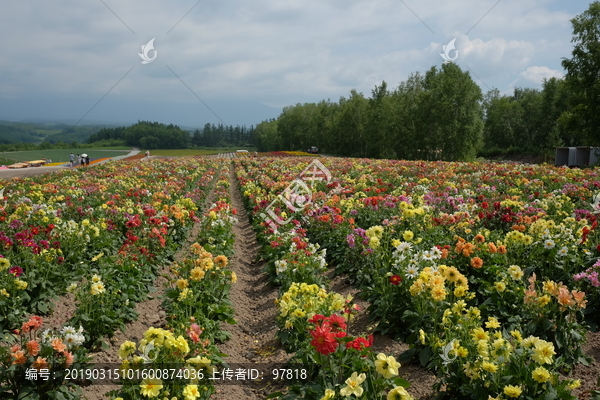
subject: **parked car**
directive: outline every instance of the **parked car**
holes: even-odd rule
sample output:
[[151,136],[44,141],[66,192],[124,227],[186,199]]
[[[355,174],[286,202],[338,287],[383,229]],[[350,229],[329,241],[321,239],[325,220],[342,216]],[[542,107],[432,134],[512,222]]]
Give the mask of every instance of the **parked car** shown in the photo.
[[306,150],[307,153],[313,154],[317,154],[319,153],[319,149],[317,147],[313,146]]

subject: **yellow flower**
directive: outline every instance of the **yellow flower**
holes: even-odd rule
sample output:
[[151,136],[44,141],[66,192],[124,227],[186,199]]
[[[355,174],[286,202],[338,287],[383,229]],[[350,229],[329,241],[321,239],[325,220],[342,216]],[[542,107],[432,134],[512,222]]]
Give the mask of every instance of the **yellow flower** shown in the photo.
[[237,275],[236,273],[232,271],[231,274],[231,283],[234,284],[237,282]]
[[510,332],[511,336],[513,336],[520,344],[523,340],[522,336],[520,332],[521,331],[516,330],[514,330]]
[[566,386],[571,390],[573,390],[579,388],[581,385],[581,381],[577,379],[578,380],[574,380]]
[[10,294],[5,290],[7,289],[0,289],[0,294],[8,298],[9,296],[10,298]]
[[369,247],[375,249],[379,248],[380,244],[380,240],[378,237],[374,236],[369,239]]
[[181,278],[176,281],[176,285],[179,290],[183,290],[183,289],[188,287],[189,285],[189,283],[187,279],[186,279]]
[[130,355],[134,353],[136,349],[136,345],[134,342],[128,341],[124,341],[126,342],[122,343],[118,352],[119,357],[123,360],[124,360]]
[[511,265],[508,270],[510,272],[509,273],[514,280],[518,280],[522,278],[523,277],[523,273],[520,267],[516,265]]
[[485,332],[483,328],[480,327],[473,330],[472,331],[472,336],[473,340],[478,340],[476,341],[483,340],[489,340],[489,336],[487,332]]
[[457,297],[463,297],[467,294],[468,288],[465,286],[457,286],[454,290],[454,295]]
[[540,366],[533,371],[532,372],[532,378],[536,381],[540,383],[544,383],[550,379],[550,375],[549,371],[545,369],[546,368]]
[[463,347],[459,347],[456,351],[457,356],[458,356],[462,358],[466,357],[469,354],[468,349],[467,349]]
[[202,280],[205,276],[205,272],[202,268],[198,267],[194,267],[190,272],[190,279],[194,281],[198,281]]
[[10,267],[10,263],[9,259],[5,258],[0,258],[0,271],[2,271],[9,268]]
[[342,396],[349,396],[353,394],[357,397],[360,397],[363,393],[363,389],[360,385],[366,378],[365,373],[357,374],[357,372],[353,372],[352,374],[345,382],[347,386],[346,386],[339,391]]
[[465,373],[471,380],[479,378],[479,373],[478,368],[473,365],[469,362],[467,362],[466,364],[465,362],[463,369]]
[[333,399],[335,395],[335,391],[331,389],[326,389],[324,395],[320,400],[328,400]]
[[498,368],[498,366],[492,362],[484,361],[481,366],[482,369],[488,372],[494,373],[497,372]]
[[28,284],[28,283],[19,279],[15,279],[14,283],[17,288],[17,289],[21,290],[25,290],[27,288]]
[[90,293],[93,295],[97,295],[105,292],[105,288],[102,282],[98,282],[93,284],[92,284],[90,288]]
[[413,397],[402,387],[396,387],[389,392],[387,396],[387,400],[413,400]]
[[187,288],[184,288],[180,293],[178,297],[178,301],[181,301],[187,299],[191,292],[191,290]]
[[496,329],[500,327],[500,323],[499,322],[496,318],[492,317],[488,317],[488,322],[485,323],[487,329]]
[[538,303],[540,306],[544,306],[550,303],[551,299],[551,298],[548,294],[544,294],[544,295],[538,298]]
[[419,339],[422,345],[425,345],[425,333],[421,328],[419,331]]
[[508,385],[504,387],[503,392],[506,395],[510,397],[516,398],[520,396],[522,392],[522,389],[518,386]]
[[161,379],[144,379],[140,385],[142,395],[148,397],[158,397],[159,393],[163,386]]
[[187,385],[184,389],[182,393],[185,398],[185,400],[194,400],[201,396],[197,385]]
[[412,231],[408,230],[403,233],[403,239],[408,242],[409,241],[411,241],[414,237],[414,233]]
[[431,292],[431,296],[433,300],[440,301],[445,299],[446,295],[446,291],[443,285],[437,285],[432,288]]
[[398,370],[401,365],[397,362],[393,356],[387,356],[383,353],[379,353],[375,362],[376,371],[387,379],[392,377],[398,375]]
[[506,288],[506,284],[503,282],[495,282],[494,286],[498,292],[503,292]]
[[533,358],[537,363],[542,364],[546,363],[551,364],[552,362],[552,356],[555,355],[554,347],[552,343],[541,340],[535,345],[533,350],[534,354],[533,353]]

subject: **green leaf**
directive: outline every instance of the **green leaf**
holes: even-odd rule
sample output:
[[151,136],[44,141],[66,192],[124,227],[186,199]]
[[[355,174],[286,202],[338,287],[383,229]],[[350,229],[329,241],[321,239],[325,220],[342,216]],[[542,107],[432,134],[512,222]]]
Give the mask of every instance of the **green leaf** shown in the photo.
[[394,384],[401,387],[408,388],[411,386],[409,382],[402,378],[398,377],[394,379]]
[[267,396],[266,399],[269,399],[281,397],[284,394],[281,392],[277,392],[273,393]]

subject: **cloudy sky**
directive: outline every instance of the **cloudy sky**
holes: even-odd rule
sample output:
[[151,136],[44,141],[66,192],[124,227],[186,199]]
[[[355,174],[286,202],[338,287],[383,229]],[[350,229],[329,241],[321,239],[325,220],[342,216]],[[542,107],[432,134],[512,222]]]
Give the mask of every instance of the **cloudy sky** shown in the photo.
[[[0,0],[0,119],[17,120],[36,118],[61,120],[82,125],[99,121],[123,123],[147,120],[197,127],[206,123],[253,124],[278,115],[283,106],[326,99],[336,101],[354,88],[368,96],[373,88],[384,80],[393,88],[415,71],[424,72],[433,66],[442,64],[442,47],[455,38],[456,51],[448,53],[462,69],[468,70],[484,92],[494,87],[507,94],[517,87],[541,88],[542,79],[564,75],[560,58],[571,56],[572,18],[589,8],[586,0],[350,0],[161,0],[28,0],[24,1]],[[154,38],[154,49],[146,54],[153,62],[142,64],[142,46]]]

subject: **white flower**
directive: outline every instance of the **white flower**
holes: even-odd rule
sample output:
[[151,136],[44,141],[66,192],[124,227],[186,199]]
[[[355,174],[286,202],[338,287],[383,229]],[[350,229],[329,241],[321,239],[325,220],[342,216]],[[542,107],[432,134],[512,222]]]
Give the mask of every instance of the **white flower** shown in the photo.
[[75,334],[77,332],[75,328],[70,326],[65,326],[61,331],[62,334]]
[[399,252],[410,251],[412,246],[411,245],[410,243],[406,242],[400,242],[400,245],[399,243],[397,247],[396,245],[396,250]]
[[277,274],[279,274],[287,270],[287,261],[285,260],[279,260],[275,261],[276,270]]
[[558,255],[562,256],[566,256],[568,252],[568,250],[567,246],[563,246],[558,252]]
[[430,251],[434,259],[441,259],[442,253],[442,252],[438,247],[434,246],[433,246]]
[[415,278],[418,276],[419,272],[419,268],[412,266],[413,267],[409,267],[406,272],[406,277],[409,278]]
[[551,249],[555,247],[555,242],[551,239],[547,239],[544,243],[544,248],[547,249]]
[[421,255],[421,258],[424,260],[429,261],[433,260],[433,255],[428,251],[423,251]]

